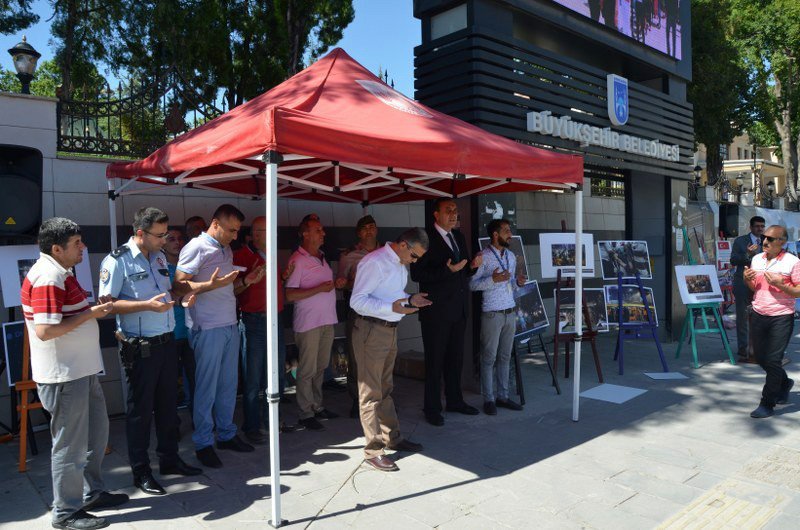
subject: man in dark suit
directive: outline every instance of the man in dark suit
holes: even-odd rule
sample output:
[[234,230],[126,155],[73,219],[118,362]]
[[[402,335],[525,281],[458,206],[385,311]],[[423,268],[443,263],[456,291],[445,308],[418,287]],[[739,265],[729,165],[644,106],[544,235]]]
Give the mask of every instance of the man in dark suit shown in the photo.
[[750,219],[750,232],[736,238],[733,244],[730,263],[736,267],[733,282],[736,310],[737,338],[739,361],[748,362],[748,317],[747,308],[752,303],[753,293],[746,284],[743,278],[743,273],[745,266],[749,267],[754,256],[762,251],[762,237],[765,227],[765,219],[760,216],[755,216]]
[[428,252],[410,267],[411,279],[419,283],[421,292],[426,292],[433,303],[431,307],[420,309],[419,316],[425,352],[425,385],[424,412],[428,422],[436,426],[443,425],[441,394],[441,381],[444,377],[446,405],[447,411],[477,416],[479,410],[467,404],[463,398],[461,386],[465,331],[470,291],[469,278],[480,265],[482,260],[479,253],[468,265],[468,250],[464,236],[454,228],[458,222],[458,208],[453,199],[441,198],[433,202],[435,225],[428,233],[430,244]]

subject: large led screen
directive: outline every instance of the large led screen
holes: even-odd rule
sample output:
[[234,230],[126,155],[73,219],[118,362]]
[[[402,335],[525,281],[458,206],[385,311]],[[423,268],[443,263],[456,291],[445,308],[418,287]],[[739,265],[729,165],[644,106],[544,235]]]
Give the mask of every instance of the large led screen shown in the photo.
[[555,2],[637,40],[642,43],[677,59],[682,59],[681,34],[680,3],[689,0],[554,0]]

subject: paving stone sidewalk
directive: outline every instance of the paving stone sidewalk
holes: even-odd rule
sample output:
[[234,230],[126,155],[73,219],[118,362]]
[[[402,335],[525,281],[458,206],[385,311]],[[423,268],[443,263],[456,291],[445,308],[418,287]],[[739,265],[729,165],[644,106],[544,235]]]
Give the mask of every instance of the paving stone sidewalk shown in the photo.
[[[563,395],[556,395],[540,353],[523,359],[522,371],[527,402],[522,413],[500,409],[496,417],[447,415],[444,428],[429,426],[421,413],[422,383],[397,377],[395,395],[404,434],[426,446],[422,454],[395,454],[401,472],[384,474],[363,465],[359,423],[347,417],[349,398],[343,393],[327,392],[326,403],[344,417],[326,422],[327,430],[320,433],[305,431],[282,435],[282,506],[287,528],[476,529],[503,528],[737,528],[800,528],[800,391],[770,419],[753,421],[748,414],[757,405],[764,376],[758,365],[732,365],[726,361],[718,338],[701,338],[700,369],[691,368],[689,348],[675,361],[676,343],[664,345],[670,369],[685,374],[689,379],[657,381],[644,376],[644,371],[661,371],[656,351],[652,342],[628,343],[624,376],[619,376],[613,357],[613,333],[598,341],[606,383],[640,388],[648,391],[622,405],[581,398],[580,421],[571,421],[571,381],[559,374]],[[266,528],[271,517],[267,446],[259,446],[255,453],[241,454],[219,451],[225,467],[188,479],[171,477],[161,480],[170,495],[150,498],[133,489],[125,458],[124,420],[112,420],[110,443],[114,449],[105,464],[108,487],[129,493],[133,499],[119,510],[99,512],[119,528]],[[39,433],[40,454],[30,460],[28,474],[16,473],[17,441],[0,446],[0,529],[50,528],[47,506],[51,499],[47,435]],[[587,344],[582,363],[582,390],[599,385]],[[196,463],[188,434],[180,442],[183,459]],[[800,337],[794,338],[788,352],[799,360]],[[786,366],[791,377],[800,378],[796,362]],[[467,401],[480,408],[480,395],[467,394]]]

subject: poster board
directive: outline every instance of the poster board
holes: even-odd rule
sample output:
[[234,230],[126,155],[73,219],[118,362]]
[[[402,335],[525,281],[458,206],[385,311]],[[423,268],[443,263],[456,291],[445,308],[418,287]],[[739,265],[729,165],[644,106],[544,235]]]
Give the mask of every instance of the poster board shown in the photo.
[[[12,246],[0,246],[0,283],[3,293],[3,303],[6,308],[21,306],[20,293],[22,282],[32,266],[40,257],[39,247],[35,245],[16,245]],[[84,249],[83,258],[81,262],[74,267],[77,280],[85,292],[90,303],[95,301],[88,249]]]
[[4,322],[2,326],[3,340],[3,346],[6,364],[6,374],[9,387],[13,387],[22,377],[23,352],[24,336],[24,321]]
[[478,204],[479,221],[480,233],[485,233],[486,227],[492,220],[503,219],[509,221],[512,231],[516,230],[517,220],[517,208],[516,193],[491,193],[487,194],[481,194],[477,196]]
[[515,337],[519,337],[524,335],[542,330],[549,326],[549,321],[544,306],[537,281],[531,281],[514,291],[514,296],[517,304],[516,311],[517,318],[516,325]]
[[718,303],[724,300],[719,282],[715,265],[682,265],[675,267],[678,288],[683,304],[690,304]]
[[606,241],[598,241],[597,244],[603,280],[616,280],[620,271],[623,279],[635,278],[637,271],[641,279],[652,279],[648,247],[646,241],[610,240]]
[[[555,278],[559,269],[562,273],[562,277],[574,277],[576,269],[575,258],[575,233],[544,233],[540,234],[540,254],[543,278]],[[583,234],[582,240],[583,248],[583,277],[594,277],[595,273],[594,267],[593,234]]]
[[[512,236],[512,240],[510,242],[509,249],[516,257],[516,275],[524,274],[526,279],[531,277],[528,270],[526,257],[525,256],[523,240],[521,236]],[[490,238],[479,238],[478,242],[480,250],[483,250],[490,245]]]
[[[590,289],[583,289],[585,303],[592,326],[593,330],[599,332],[609,332],[609,327],[608,312],[606,306],[604,289],[600,288],[594,288]],[[559,314],[556,316],[559,328],[558,332],[564,334],[575,333],[575,289],[561,289],[559,290],[554,290],[554,298],[559,295]],[[584,322],[584,331],[588,331],[588,326]]]
[[[623,325],[628,324],[634,325],[639,324],[649,324],[644,305],[638,285],[628,284],[622,284],[622,298],[623,312],[622,317]],[[618,306],[619,301],[617,285],[605,285],[605,293],[609,326],[618,326],[619,321]],[[651,288],[645,288],[649,310],[653,316],[656,326],[658,326],[658,320],[656,308],[654,303],[653,292]]]

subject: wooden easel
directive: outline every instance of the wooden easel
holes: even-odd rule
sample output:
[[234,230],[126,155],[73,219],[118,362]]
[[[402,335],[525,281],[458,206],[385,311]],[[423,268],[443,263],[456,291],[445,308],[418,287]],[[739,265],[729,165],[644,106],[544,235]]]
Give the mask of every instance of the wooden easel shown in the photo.
[[644,305],[645,313],[647,317],[647,323],[638,322],[634,323],[629,323],[623,322],[623,285],[622,272],[620,271],[617,278],[618,306],[618,333],[614,359],[618,360],[619,374],[623,375],[624,370],[623,366],[624,362],[624,341],[644,338],[641,333],[649,331],[657,347],[664,373],[669,371],[658,335],[657,330],[657,323],[654,316],[650,311],[647,296],[647,292],[642,283],[641,276],[637,270],[635,279]]
[[23,359],[21,376],[21,380],[15,384],[15,391],[20,393],[19,404],[17,407],[20,415],[20,427],[19,472],[26,472],[26,467],[27,447],[29,430],[32,437],[32,431],[29,425],[29,419],[30,411],[44,408],[42,403],[38,401],[31,403],[29,393],[36,390],[36,383],[30,379],[30,347],[28,335],[28,328],[26,323],[23,329]]
[[[586,303],[585,296],[582,296],[582,311],[585,324],[587,328],[582,334],[582,341],[589,341],[591,346],[596,370],[600,384],[604,382],[603,376],[596,344],[597,331],[593,329]],[[558,358],[559,352],[559,344],[563,343],[565,351],[565,362],[564,377],[569,379],[569,371],[570,343],[575,342],[576,335],[572,333],[561,333],[560,327],[557,320],[554,336],[553,370],[557,373]],[[558,320],[560,312],[560,293],[562,288],[573,288],[571,278],[562,278],[562,271],[558,269],[557,274],[555,297],[555,316]]]

